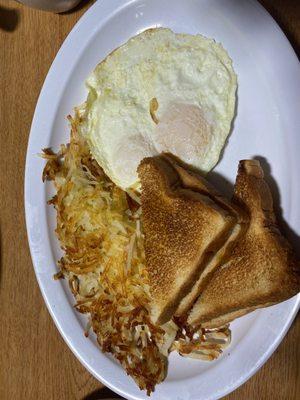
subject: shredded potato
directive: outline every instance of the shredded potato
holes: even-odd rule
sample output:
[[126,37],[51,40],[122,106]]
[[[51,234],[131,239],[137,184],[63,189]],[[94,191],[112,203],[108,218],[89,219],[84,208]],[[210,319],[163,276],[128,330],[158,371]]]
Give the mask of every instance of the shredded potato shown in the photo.
[[217,329],[201,329],[197,332],[193,332],[192,334],[183,334],[182,329],[174,342],[173,341],[172,350],[177,350],[179,354],[185,357],[194,358],[209,361],[211,361],[219,357],[223,350],[228,347],[231,341],[231,333],[228,326],[224,326]]
[[165,379],[167,367],[167,356],[171,348],[178,351],[181,355],[207,359],[216,358],[229,341],[227,328],[222,331],[224,341],[216,341],[213,335],[205,337],[204,329],[198,339],[188,338],[184,333],[183,327],[179,327],[172,322],[161,328],[152,324],[149,317],[150,294],[145,262],[142,228],[140,220],[141,210],[138,194],[134,193],[130,196],[113,184],[93,158],[85,141],[78,132],[81,120],[80,110],[77,110],[73,120],[70,116],[71,130],[70,144],[61,146],[60,151],[56,154],[50,149],[43,149],[43,156],[47,161],[43,174],[43,181],[50,180],[54,182],[56,194],[48,203],[54,205],[57,213],[57,224],[56,233],[64,254],[58,263],[60,271],[55,275],[56,279],[65,277],[76,300],[75,308],[80,312],[88,314],[89,320],[85,336],[92,327],[103,352],[110,352],[117,358],[127,372],[148,395],[154,390],[156,384]]

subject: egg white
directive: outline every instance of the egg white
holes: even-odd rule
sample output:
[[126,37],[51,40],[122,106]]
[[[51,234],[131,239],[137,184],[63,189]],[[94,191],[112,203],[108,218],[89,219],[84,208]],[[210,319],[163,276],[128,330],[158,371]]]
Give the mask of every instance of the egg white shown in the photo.
[[[87,80],[87,86],[89,91],[81,131],[87,138],[92,154],[110,178],[123,189],[138,188],[137,166],[144,157],[155,155],[163,151],[171,152],[200,170],[206,172],[213,168],[218,161],[220,154],[230,130],[232,120],[234,115],[237,81],[230,58],[221,45],[212,40],[199,35],[177,34],[166,28],[148,30],[132,38],[125,44],[117,49],[98,65]],[[150,107],[152,101],[159,107],[151,116]]]

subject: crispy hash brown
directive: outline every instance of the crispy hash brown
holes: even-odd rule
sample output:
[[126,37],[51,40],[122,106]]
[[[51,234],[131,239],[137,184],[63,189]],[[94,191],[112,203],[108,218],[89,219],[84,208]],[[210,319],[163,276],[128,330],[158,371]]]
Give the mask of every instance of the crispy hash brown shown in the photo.
[[92,159],[87,144],[78,131],[81,119],[78,109],[73,120],[70,116],[71,130],[70,144],[62,145],[57,155],[49,149],[43,149],[43,156],[47,161],[43,174],[43,181],[50,180],[54,182],[56,194],[48,203],[54,205],[57,213],[57,224],[56,233],[64,254],[58,263],[59,271],[55,278],[67,278],[76,302],[75,307],[79,312],[88,314],[91,327],[97,336],[102,351],[112,353],[138,385],[149,394],[154,390],[155,385],[166,377],[168,351],[171,347],[182,355],[209,360],[217,358],[230,341],[230,330],[226,327],[220,330],[188,334],[183,327],[179,328],[173,323],[163,327],[156,326],[151,323],[149,313],[150,296],[145,263],[143,236],[140,221],[141,208],[136,195],[130,197],[110,181],[96,161]]

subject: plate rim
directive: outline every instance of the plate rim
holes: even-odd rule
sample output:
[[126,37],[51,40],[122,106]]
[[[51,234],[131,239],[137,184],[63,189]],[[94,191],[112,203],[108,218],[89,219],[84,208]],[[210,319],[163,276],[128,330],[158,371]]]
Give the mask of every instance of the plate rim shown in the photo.
[[[26,157],[24,187],[24,196],[25,214],[27,234],[31,257],[35,273],[44,301],[51,316],[57,328],[65,342],[76,357],[85,368],[98,380],[101,378],[101,382],[117,393],[130,399],[142,399],[144,396],[143,392],[137,397],[128,392],[122,390],[99,374],[94,371],[89,364],[73,345],[67,336],[64,329],[57,319],[56,314],[48,299],[47,293],[38,270],[39,263],[33,250],[33,245],[29,228],[30,222],[32,218],[29,201],[27,201],[30,191],[30,166],[32,159],[30,151],[37,133],[39,125],[38,116],[45,104],[46,96],[52,78],[55,74],[63,60],[67,58],[67,53],[74,47],[73,43],[76,37],[80,37],[81,33],[85,27],[97,12],[97,10],[102,11],[102,16],[98,19],[99,25],[91,29],[91,33],[84,46],[86,46],[89,40],[93,37],[96,30],[117,12],[138,0],[115,0],[113,5],[110,0],[101,0],[101,2],[95,2],[80,18],[69,33],[61,46],[50,67],[41,89],[35,109],[31,126],[28,142]],[[240,381],[236,382],[223,391],[219,396],[209,398],[217,400],[238,388],[255,374],[267,361],[279,345],[283,339],[291,325],[300,307],[300,294],[295,296],[293,309],[286,321],[284,328],[269,347],[260,360]],[[298,58],[286,36],[277,23],[264,7],[255,0],[250,0],[251,3],[272,20],[272,25],[281,36],[282,41],[289,49],[290,56],[299,64]],[[297,212],[300,213],[300,206]],[[294,157],[293,162],[296,166]]]

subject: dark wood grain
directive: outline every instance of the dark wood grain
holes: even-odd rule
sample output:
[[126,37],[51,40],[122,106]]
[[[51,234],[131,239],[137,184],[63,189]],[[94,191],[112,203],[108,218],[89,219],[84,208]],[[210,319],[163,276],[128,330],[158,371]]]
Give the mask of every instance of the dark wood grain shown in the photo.
[[[0,321],[0,400],[15,400],[67,400],[71,399],[90,400],[117,397],[93,378],[78,362],[61,338],[44,304],[34,274],[28,248],[25,227],[23,197],[23,179],[26,150],[31,121],[38,95],[47,72],[61,44],[76,22],[92,2],[85,1],[73,12],[57,15],[26,8],[12,1],[0,0],[0,43],[1,47],[0,60],[0,128],[1,142],[0,173],[1,203],[0,221],[1,227],[0,258],[0,302],[1,306]],[[277,351],[259,372],[244,385],[226,398],[226,400],[296,400],[300,392],[299,362],[300,322],[299,317]],[[300,44],[300,2],[296,0],[286,1],[262,1],[284,30],[299,56]]]

